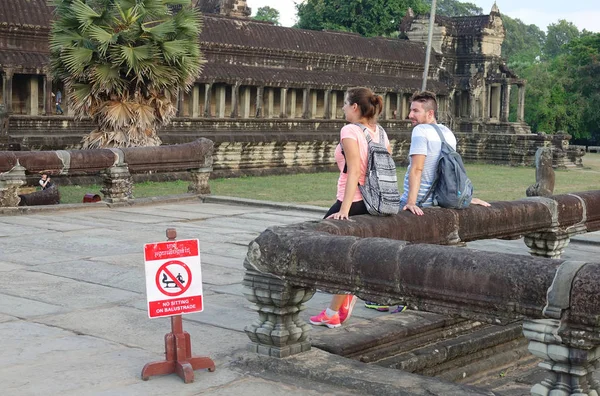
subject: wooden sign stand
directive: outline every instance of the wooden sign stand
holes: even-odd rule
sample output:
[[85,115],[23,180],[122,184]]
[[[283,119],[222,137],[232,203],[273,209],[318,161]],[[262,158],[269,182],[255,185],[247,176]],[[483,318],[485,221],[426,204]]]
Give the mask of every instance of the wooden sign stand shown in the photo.
[[[210,357],[198,356],[192,356],[191,349],[191,341],[189,333],[183,331],[182,319],[182,315],[176,315],[171,317],[171,332],[165,335],[165,350],[166,360],[147,363],[142,370],[141,376],[143,380],[148,380],[151,376],[175,373],[187,384],[194,381],[194,370],[203,369],[208,369],[209,372],[215,372],[215,364]],[[168,240],[175,240],[176,236],[176,229],[170,228],[166,231]]]

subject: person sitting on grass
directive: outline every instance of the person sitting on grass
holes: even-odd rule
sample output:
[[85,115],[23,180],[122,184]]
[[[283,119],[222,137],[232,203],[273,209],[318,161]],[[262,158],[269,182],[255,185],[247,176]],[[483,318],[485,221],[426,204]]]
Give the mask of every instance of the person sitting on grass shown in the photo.
[[40,187],[41,185],[42,190],[45,190],[54,186],[54,184],[52,183],[50,178],[47,173],[43,173],[41,176],[41,178],[39,181]]

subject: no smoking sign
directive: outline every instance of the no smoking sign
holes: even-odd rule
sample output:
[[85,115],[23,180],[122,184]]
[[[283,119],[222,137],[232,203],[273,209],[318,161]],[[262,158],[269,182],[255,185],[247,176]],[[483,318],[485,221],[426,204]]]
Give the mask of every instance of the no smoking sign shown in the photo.
[[150,318],[169,316],[203,311],[201,269],[199,251],[199,240],[191,240],[169,241],[144,245],[146,284],[148,307],[148,313]]

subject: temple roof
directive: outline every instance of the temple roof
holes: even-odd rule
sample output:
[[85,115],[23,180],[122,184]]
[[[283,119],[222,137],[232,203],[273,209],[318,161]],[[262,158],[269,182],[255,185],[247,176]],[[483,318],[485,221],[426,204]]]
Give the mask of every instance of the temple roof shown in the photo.
[[[309,56],[335,62],[336,57],[375,60],[418,67],[423,65],[425,57],[425,45],[400,39],[380,38],[367,38],[351,33],[316,31],[282,27],[249,19],[241,19],[205,13],[200,38],[202,47],[229,48],[233,51],[253,52],[268,59],[275,53],[285,56]],[[398,77],[392,77],[384,72],[366,72],[316,71],[306,70],[301,66],[297,68],[282,68],[275,66],[246,66],[230,64],[228,58],[217,56],[206,64],[202,75],[197,81],[229,82],[233,83],[238,82],[268,85],[284,84],[297,87],[316,86],[339,88],[358,85],[367,85],[382,89],[389,89],[397,91],[417,90],[420,86],[420,80]],[[38,26],[49,29],[53,14],[53,8],[47,4],[47,0],[11,0],[0,2],[0,23],[24,26]],[[24,69],[32,69],[47,65],[49,61],[47,55],[23,50],[9,49],[0,49],[0,66],[20,66]],[[445,85],[438,82],[432,81],[438,91],[447,91]]]
[[[337,71],[314,71],[284,68],[262,67],[225,64],[208,62],[204,66],[198,82],[219,82],[231,84],[240,83],[244,85],[262,85],[285,86],[291,88],[314,87],[340,89],[340,90],[359,85],[372,87],[376,90],[406,92],[412,92],[421,88],[421,78],[414,79],[367,73],[341,73]],[[445,94],[448,90],[446,85],[434,80],[428,80],[428,88],[440,94]]]
[[28,26],[40,26],[49,28],[52,16],[53,8],[47,4],[47,0],[2,0],[0,3],[0,25],[7,24],[7,25]]
[[200,38],[202,42],[217,42],[222,44],[264,49],[327,54],[411,63],[423,65],[425,57],[425,49],[423,44],[399,39],[377,38],[367,38],[351,33],[308,30],[276,26],[268,23],[263,23],[251,20],[245,20],[212,15],[204,15],[204,25]]
[[5,49],[0,49],[0,67],[4,68],[17,67],[19,68],[20,72],[24,72],[29,71],[33,72],[49,64],[49,57],[48,53],[42,53],[30,51],[9,50]]
[[481,33],[484,28],[493,28],[492,23],[493,19],[493,15],[478,15],[472,16],[450,17],[436,15],[436,24],[442,25],[453,29],[453,33],[457,35],[469,35]]

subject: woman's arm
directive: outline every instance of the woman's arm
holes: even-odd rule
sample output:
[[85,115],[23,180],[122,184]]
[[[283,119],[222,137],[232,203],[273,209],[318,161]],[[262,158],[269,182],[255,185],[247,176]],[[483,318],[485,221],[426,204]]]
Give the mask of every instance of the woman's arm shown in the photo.
[[421,208],[417,206],[418,193],[420,189],[421,179],[426,157],[426,155],[419,154],[415,154],[411,156],[411,161],[410,170],[408,178],[409,184],[409,190],[407,199],[407,203],[402,210],[408,210],[417,215],[423,215],[423,212]]
[[348,219],[350,210],[358,185],[361,171],[360,168],[360,155],[358,142],[354,139],[346,138],[342,140],[342,145],[344,152],[347,168],[347,180],[343,199],[340,211],[329,216],[328,218],[339,219]]

